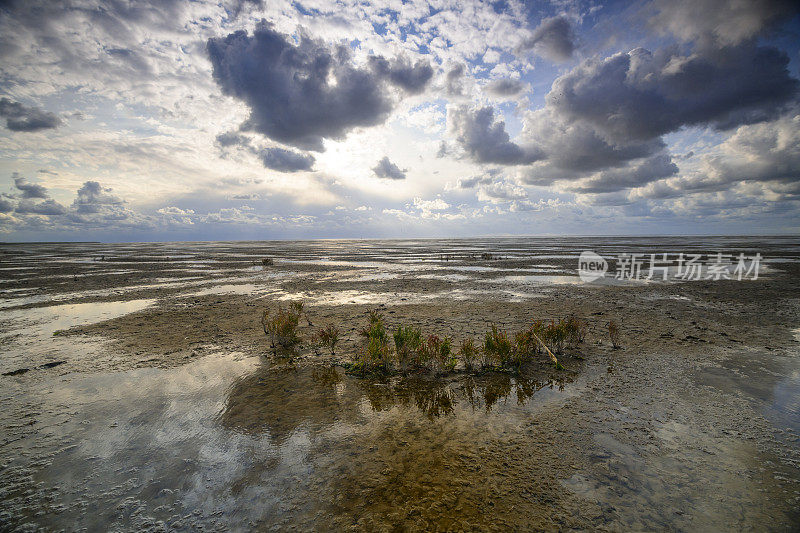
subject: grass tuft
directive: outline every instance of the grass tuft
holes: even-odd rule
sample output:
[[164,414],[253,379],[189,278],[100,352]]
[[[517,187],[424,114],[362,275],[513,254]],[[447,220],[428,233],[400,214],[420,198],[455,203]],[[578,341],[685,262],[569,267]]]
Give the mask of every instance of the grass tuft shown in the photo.
[[265,310],[262,316],[262,326],[266,335],[270,337],[272,347],[280,346],[284,348],[292,348],[301,342],[297,329],[302,309],[302,302],[291,302],[288,308],[284,308],[280,306],[275,314],[271,315],[269,309]]
[[329,348],[331,355],[335,355],[335,347],[339,339],[339,329],[335,326],[329,323],[327,326],[319,330],[317,336],[321,344]]
[[501,368],[509,365],[512,361],[513,349],[513,345],[506,332],[498,329],[496,325],[492,324],[490,331],[485,334],[483,350],[487,361],[490,365]]
[[467,372],[472,372],[478,359],[479,355],[478,351],[472,338],[469,338],[461,341],[458,353],[459,357],[463,363],[464,367]]
[[404,371],[414,367],[419,367],[421,363],[419,355],[420,349],[423,343],[421,330],[413,326],[399,326],[393,335],[397,359],[400,369]]
[[608,325],[608,330],[610,339],[612,343],[612,347],[615,349],[621,348],[620,337],[620,329],[616,321],[611,320]]

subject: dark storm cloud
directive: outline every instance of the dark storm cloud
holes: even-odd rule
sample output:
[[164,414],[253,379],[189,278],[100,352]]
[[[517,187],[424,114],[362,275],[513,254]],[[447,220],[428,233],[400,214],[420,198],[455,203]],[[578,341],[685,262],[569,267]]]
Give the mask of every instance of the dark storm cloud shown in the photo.
[[427,61],[420,60],[413,65],[405,58],[395,59],[391,61],[379,56],[369,56],[369,62],[370,66],[377,76],[388,81],[389,83],[402,89],[410,94],[417,94],[422,93],[433,75],[433,69]]
[[450,131],[459,143],[475,161],[482,163],[492,163],[510,165],[530,163],[541,158],[543,154],[535,149],[524,149],[511,141],[505,129],[505,123],[501,120],[494,120],[494,110],[491,106],[473,109],[465,106],[448,109],[448,123]]
[[562,62],[571,59],[575,49],[575,36],[569,20],[563,16],[558,16],[544,19],[538,27],[533,31],[532,35],[519,46],[519,50],[533,50],[536,54],[553,61]]
[[216,142],[220,147],[225,148],[236,146],[246,147],[250,146],[250,141],[248,137],[235,132],[225,132],[216,136]]
[[610,168],[623,166],[629,161],[653,155],[664,150],[666,145],[660,138],[641,141],[637,140],[626,142],[611,142],[589,124],[583,121],[573,121],[565,120],[552,109],[545,108],[529,114],[525,117],[525,127],[524,136],[544,151],[548,162],[555,167],[572,174],[576,172],[590,172]]
[[390,161],[388,157],[384,156],[372,169],[376,176],[383,179],[404,180],[406,176],[407,169],[401,169],[395,164]]
[[[242,128],[257,131],[272,139],[299,147],[319,151],[323,150],[323,138],[340,139],[354,127],[378,125],[385,120],[392,108],[392,103],[379,76],[370,69],[361,69],[353,66],[348,48],[343,46],[330,47],[322,42],[303,35],[295,45],[285,36],[273,30],[271,25],[262,20],[251,36],[245,31],[238,31],[223,38],[209,38],[207,49],[213,68],[213,76],[225,94],[238,98],[248,104],[252,113]],[[408,80],[412,87],[415,82]]]
[[15,210],[16,213],[21,214],[29,214],[48,215],[52,216],[65,214],[68,209],[51,198],[45,201],[36,203],[31,201],[21,201]]
[[312,155],[300,153],[295,151],[278,148],[264,148],[256,152],[266,168],[283,172],[292,172],[310,170],[314,166],[315,159]]
[[46,188],[42,185],[30,183],[23,177],[19,177],[17,173],[13,175],[15,188],[19,190],[23,199],[47,198],[48,194]]
[[599,172],[589,179],[569,187],[572,191],[584,193],[603,193],[614,192],[630,188],[640,187],[657,180],[675,175],[679,169],[665,153],[644,160],[625,168],[609,170]]
[[585,121],[617,141],[647,140],[693,125],[710,125],[721,130],[775,118],[798,93],[798,81],[790,77],[787,69],[789,60],[786,54],[774,48],[743,45],[703,54],[681,55],[673,48],[663,49],[653,53],[640,48],[627,53],[620,53],[603,60],[589,60],[555,81],[546,99],[547,105],[568,119]]
[[490,82],[486,87],[486,91],[490,94],[500,97],[506,97],[515,96],[521,93],[526,88],[526,84],[518,80],[507,78],[505,79],[500,79]]
[[315,159],[312,155],[277,147],[262,147],[253,144],[249,138],[237,132],[226,132],[216,136],[216,143],[222,148],[242,148],[257,156],[266,168],[282,172],[293,172],[313,169]]
[[4,196],[0,196],[0,213],[9,213],[13,211],[15,207],[15,204],[13,200]]
[[53,129],[59,127],[64,122],[56,114],[32,107],[27,107],[17,102],[12,101],[5,97],[0,100],[0,117],[6,118],[6,125],[9,130],[20,132],[33,132],[48,129]]

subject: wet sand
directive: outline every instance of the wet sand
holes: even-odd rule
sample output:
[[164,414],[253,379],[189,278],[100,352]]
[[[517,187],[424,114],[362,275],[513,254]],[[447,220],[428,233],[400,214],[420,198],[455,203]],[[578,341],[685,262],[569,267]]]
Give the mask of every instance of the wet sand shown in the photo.
[[[0,522],[6,529],[206,529],[505,530],[599,529],[614,530],[796,530],[800,525],[800,292],[800,244],[796,239],[738,239],[717,240],[427,241],[125,245],[59,245],[3,248],[2,355],[2,463]],[[300,324],[304,338],[326,323],[338,324],[344,336],[336,357],[353,354],[368,310],[381,308],[389,326],[413,322],[432,334],[479,338],[491,322],[513,331],[539,319],[579,315],[589,322],[588,340],[564,355],[565,370],[557,371],[545,363],[529,365],[519,376],[504,374],[396,377],[382,381],[353,378],[306,346],[292,363],[274,356],[259,322],[262,309],[303,297],[312,325]],[[768,260],[759,280],[585,285],[575,275],[576,254],[585,248],[610,252],[632,246],[646,250],[760,251]],[[612,350],[605,327],[612,318],[621,324],[623,349]],[[504,258],[490,261],[478,259],[486,249]],[[259,264],[264,256],[276,258],[273,267]]]

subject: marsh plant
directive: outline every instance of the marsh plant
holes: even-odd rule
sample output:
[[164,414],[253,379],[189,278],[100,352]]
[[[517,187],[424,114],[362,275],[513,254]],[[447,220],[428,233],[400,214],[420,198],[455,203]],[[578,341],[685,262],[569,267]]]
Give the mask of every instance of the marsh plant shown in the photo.
[[566,325],[568,332],[570,343],[573,346],[580,343],[583,343],[588,332],[588,325],[586,321],[574,315],[570,315],[566,320]]
[[499,330],[496,325],[492,324],[490,330],[485,335],[483,349],[487,362],[496,367],[503,367],[509,365],[512,361],[512,356],[514,351],[512,343],[508,335],[505,331]]
[[[422,330],[414,325],[399,325],[391,334],[387,329],[383,316],[377,309],[368,313],[368,324],[358,332],[362,339],[352,364],[345,364],[349,373],[360,375],[386,375],[398,371],[403,374],[427,372],[446,373],[455,371],[461,364],[466,372],[501,371],[518,372],[526,362],[535,360],[541,355],[546,355],[557,369],[562,369],[557,357],[568,346],[572,347],[584,341],[587,329],[586,322],[575,316],[547,322],[540,320],[533,322],[527,329],[510,334],[493,323],[485,334],[482,345],[477,345],[472,338],[463,339],[455,352],[451,338],[434,335],[424,336]],[[304,314],[303,301],[292,301],[286,308],[279,306],[276,312],[265,311],[262,317],[263,330],[271,339],[273,348],[279,347],[292,349],[301,342],[298,332],[299,321]],[[311,345],[316,354],[323,345],[333,356],[340,337],[339,329],[330,323],[311,337]],[[614,347],[619,347],[619,328],[613,320],[608,326]]]
[[608,324],[608,328],[609,336],[613,348],[617,349],[621,347],[620,338],[620,329],[616,321],[612,320]]
[[339,339],[339,330],[336,326],[329,324],[317,332],[316,336],[322,346],[327,347],[330,351],[331,355],[335,355],[335,347]]
[[480,356],[479,351],[476,347],[473,338],[468,338],[463,340],[462,340],[459,348],[458,355],[462,362],[466,371],[468,372],[472,372],[479,357]]
[[405,326],[400,325],[393,335],[397,360],[400,368],[404,371],[413,368],[421,366],[419,355],[423,340],[422,334],[420,329],[412,326]]
[[364,343],[357,353],[355,362],[350,367],[349,372],[359,375],[386,374],[391,370],[391,359],[392,353],[387,332],[384,323],[382,314],[375,310],[369,312],[369,325],[361,330],[360,334],[364,339]]
[[454,370],[458,360],[451,354],[451,340],[447,337],[441,338],[435,335],[430,335],[421,346],[419,352],[421,356],[421,360],[429,364],[441,372],[448,372]]
[[[276,312],[272,315],[269,309],[265,310],[262,316],[262,326],[266,335],[270,337],[272,348],[279,346],[285,348],[292,348],[300,343],[300,338],[297,330],[299,325],[300,313],[296,302],[292,302],[287,309],[280,305]],[[300,302],[299,309],[302,310],[302,302]]]

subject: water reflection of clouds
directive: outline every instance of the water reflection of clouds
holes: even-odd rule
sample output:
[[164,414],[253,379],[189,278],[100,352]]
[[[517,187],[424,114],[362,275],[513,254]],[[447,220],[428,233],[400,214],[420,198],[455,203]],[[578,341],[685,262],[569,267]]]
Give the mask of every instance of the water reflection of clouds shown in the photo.
[[561,391],[572,380],[568,377],[558,380],[524,374],[490,373],[476,376],[460,375],[443,378],[431,376],[407,376],[381,381],[354,378],[346,375],[341,368],[319,365],[310,367],[263,368],[239,379],[231,386],[220,421],[223,426],[239,431],[254,434],[266,432],[278,442],[285,440],[299,427],[305,427],[313,431],[334,424],[357,421],[365,412],[357,407],[365,402],[374,413],[398,407],[415,409],[431,418],[451,415],[457,406],[463,406],[475,411],[490,412],[499,405],[511,402],[522,407],[539,391],[546,388]]

